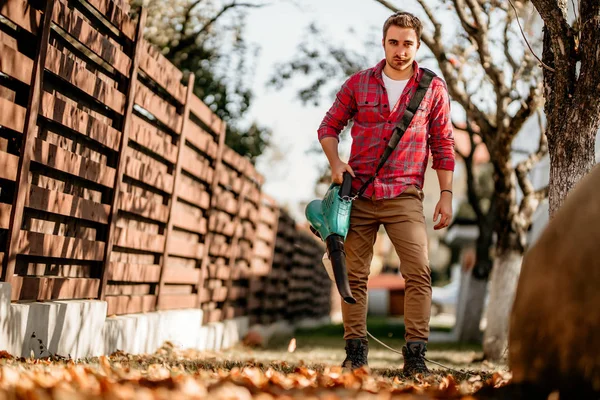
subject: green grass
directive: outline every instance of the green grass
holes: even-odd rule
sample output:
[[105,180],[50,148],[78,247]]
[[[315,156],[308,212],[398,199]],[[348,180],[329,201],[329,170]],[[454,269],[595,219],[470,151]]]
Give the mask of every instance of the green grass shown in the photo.
[[[297,342],[297,349],[311,349],[317,347],[343,348],[345,343],[343,339],[344,330],[342,324],[332,324],[312,329],[297,329],[294,334]],[[369,317],[367,321],[368,331],[378,339],[393,348],[399,350],[404,343],[405,326],[401,321],[383,317]],[[482,351],[481,344],[447,343],[429,343],[427,348],[431,350]],[[276,337],[269,342],[268,349],[273,350],[279,350],[287,347],[289,343],[290,337]],[[384,350],[385,348],[369,337],[369,345],[371,349],[375,349]],[[435,328],[431,330],[438,332],[450,332],[451,328]]]

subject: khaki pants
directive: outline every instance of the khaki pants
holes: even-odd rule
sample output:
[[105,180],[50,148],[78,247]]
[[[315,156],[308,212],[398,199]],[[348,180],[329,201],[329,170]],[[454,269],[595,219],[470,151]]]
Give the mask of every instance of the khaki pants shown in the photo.
[[378,200],[359,198],[353,202],[350,220],[350,227],[345,243],[346,261],[350,286],[357,303],[352,305],[343,302],[342,307],[344,326],[344,339],[366,337],[367,291],[367,284],[373,252],[373,248],[379,227],[382,223],[401,261],[400,270],[406,282],[405,295],[405,341],[428,341],[431,300],[431,280],[427,249],[427,236],[422,202],[424,193],[416,187],[411,186],[397,198]]

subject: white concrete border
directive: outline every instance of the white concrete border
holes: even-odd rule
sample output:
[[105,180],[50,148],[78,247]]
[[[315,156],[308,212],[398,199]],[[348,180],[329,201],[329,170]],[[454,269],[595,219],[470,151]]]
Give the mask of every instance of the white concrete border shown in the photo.
[[193,348],[203,350],[217,350],[230,347],[241,341],[249,329],[249,317],[242,317],[202,326],[203,311],[198,309],[174,310],[106,317],[107,304],[103,301],[93,300],[79,300],[21,303],[11,303],[10,298],[11,293],[10,284],[0,282],[0,350],[5,350],[14,356],[31,357],[46,357],[50,353],[76,359],[109,354],[119,350],[132,354],[154,353],[166,340],[181,348]]

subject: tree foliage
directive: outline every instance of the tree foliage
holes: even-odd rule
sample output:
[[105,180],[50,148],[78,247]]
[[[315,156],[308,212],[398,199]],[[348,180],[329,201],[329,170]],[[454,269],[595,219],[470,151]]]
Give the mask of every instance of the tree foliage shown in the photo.
[[168,2],[157,0],[144,0],[144,6],[148,8],[148,17],[145,32],[145,38],[161,49],[164,55],[175,65],[183,71],[189,71],[195,74],[194,92],[201,99],[221,118],[227,123],[226,143],[240,154],[247,156],[254,161],[264,150],[269,143],[270,131],[260,126],[256,122],[248,123],[243,120],[253,100],[253,94],[251,86],[255,60],[258,55],[258,49],[248,44],[244,37],[244,17],[248,9],[262,6],[254,1],[243,2],[234,0],[173,0]]

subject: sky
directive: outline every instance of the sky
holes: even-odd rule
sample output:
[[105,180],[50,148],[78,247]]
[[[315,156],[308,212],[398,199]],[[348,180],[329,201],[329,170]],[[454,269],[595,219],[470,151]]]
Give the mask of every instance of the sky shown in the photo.
[[[323,102],[319,107],[305,106],[295,96],[297,86],[290,85],[280,91],[266,87],[266,83],[273,72],[276,64],[291,59],[294,55],[308,25],[313,22],[326,29],[328,36],[335,40],[345,41],[354,40],[362,44],[373,27],[379,28],[391,12],[372,0],[301,0],[301,7],[286,1],[277,1],[272,5],[250,11],[247,19],[246,38],[248,42],[259,44],[261,49],[257,63],[253,86],[256,97],[250,111],[250,118],[256,119],[259,123],[272,129],[272,140],[275,150],[268,150],[257,164],[258,171],[266,177],[263,191],[277,200],[282,205],[287,205],[298,222],[303,218],[301,204],[314,198],[314,184],[318,176],[318,165],[326,161],[324,156],[307,155],[305,151],[317,142],[317,129],[332,100]],[[356,37],[349,37],[348,28],[356,30]]]

